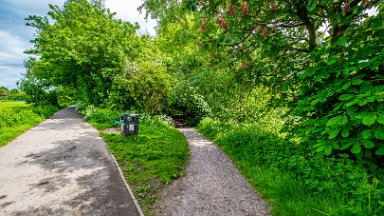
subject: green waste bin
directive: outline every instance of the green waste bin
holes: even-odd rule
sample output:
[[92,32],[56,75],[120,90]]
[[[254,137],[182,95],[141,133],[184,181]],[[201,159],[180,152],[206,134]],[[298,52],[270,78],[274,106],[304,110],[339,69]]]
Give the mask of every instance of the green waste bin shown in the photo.
[[136,135],[138,134],[139,124],[139,115],[137,114],[122,114],[121,117],[121,133],[123,136],[132,135]]

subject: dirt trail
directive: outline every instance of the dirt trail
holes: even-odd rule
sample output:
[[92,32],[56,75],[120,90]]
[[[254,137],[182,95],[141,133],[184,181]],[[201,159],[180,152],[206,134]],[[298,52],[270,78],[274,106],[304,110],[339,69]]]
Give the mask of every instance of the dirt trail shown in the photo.
[[156,204],[160,207],[157,212],[158,215],[191,216],[240,216],[244,215],[249,216],[259,216],[270,215],[269,210],[269,206],[262,200],[254,189],[240,173],[232,162],[215,144],[211,142],[191,128],[180,128],[179,130],[185,135],[189,143],[191,157],[187,165],[186,172],[186,176],[174,182],[163,191]]
[[54,116],[28,131],[9,144],[0,149],[0,215],[7,216],[26,215],[30,216],[35,215],[68,215],[117,216],[124,215],[135,216],[139,214],[119,173],[106,149],[104,142],[98,135],[98,131],[88,124],[75,112],[74,108],[68,108],[57,112]]

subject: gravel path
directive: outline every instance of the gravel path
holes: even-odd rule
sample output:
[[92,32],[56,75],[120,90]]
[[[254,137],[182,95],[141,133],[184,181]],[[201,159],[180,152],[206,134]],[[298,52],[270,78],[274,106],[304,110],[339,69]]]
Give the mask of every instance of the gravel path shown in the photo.
[[186,176],[174,182],[163,191],[156,204],[160,207],[157,211],[157,215],[192,216],[209,216],[213,215],[222,216],[253,216],[270,215],[269,210],[269,206],[261,199],[259,195],[254,189],[240,173],[232,162],[215,144],[211,142],[191,128],[181,128],[180,130],[186,137],[189,143],[191,157],[187,165],[186,172]]
[[28,131],[9,144],[0,149],[0,215],[4,216],[29,215],[57,215],[64,216],[68,215],[117,216],[124,215],[135,216],[139,214],[119,173],[103,141],[98,135],[98,131],[88,124],[75,112],[74,108],[68,108],[57,112],[54,116]]

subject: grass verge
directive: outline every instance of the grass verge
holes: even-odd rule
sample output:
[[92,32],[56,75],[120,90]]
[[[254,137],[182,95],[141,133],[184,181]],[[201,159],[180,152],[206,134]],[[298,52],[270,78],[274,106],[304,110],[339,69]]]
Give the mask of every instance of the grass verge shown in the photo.
[[[242,125],[226,123],[211,119],[205,119],[198,125],[198,131],[217,143],[236,164],[241,172],[269,203],[272,207],[273,215],[294,216],[349,215],[382,215],[384,208],[383,198],[384,194],[384,186],[383,169],[372,164],[365,165],[360,161],[355,161],[348,155],[341,155],[337,157],[326,157],[313,153],[304,146],[279,138],[276,134],[265,131],[260,126],[249,124]],[[368,165],[372,167],[367,169]]]
[[88,107],[81,111],[89,123],[100,130],[100,134],[107,144],[110,151],[117,160],[126,180],[130,186],[142,209],[146,216],[154,215],[154,203],[160,191],[174,180],[185,174],[185,165],[189,155],[187,142],[183,135],[177,130],[157,117],[147,117],[139,121],[139,135],[124,137],[117,133],[111,133],[104,132],[102,131],[114,125],[113,120],[118,120],[119,114],[110,110],[92,107]]
[[23,102],[0,102],[0,146],[3,146],[14,139],[25,131],[31,128],[56,112],[58,109],[57,107],[45,105],[43,106],[36,106],[28,105]]

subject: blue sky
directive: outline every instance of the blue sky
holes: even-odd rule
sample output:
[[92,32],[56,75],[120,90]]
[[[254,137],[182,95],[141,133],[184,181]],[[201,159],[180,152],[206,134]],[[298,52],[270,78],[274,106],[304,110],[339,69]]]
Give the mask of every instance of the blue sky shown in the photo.
[[[34,29],[25,25],[25,18],[29,15],[33,15],[46,16],[49,9],[47,4],[52,4],[62,6],[65,0],[0,0],[0,87],[4,86],[10,89],[16,88],[16,83],[26,71],[23,64],[24,60],[27,59],[27,55],[23,54],[25,50],[32,47],[29,41],[34,39]],[[141,27],[139,33],[148,33],[154,36],[155,32],[154,28],[156,24],[156,20],[144,20],[145,14],[140,14],[136,9],[141,5],[141,0],[106,0],[106,6],[112,11],[117,13],[116,18],[132,22],[138,22]]]

